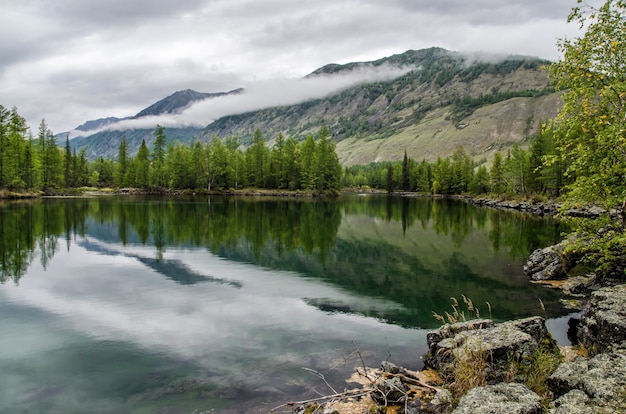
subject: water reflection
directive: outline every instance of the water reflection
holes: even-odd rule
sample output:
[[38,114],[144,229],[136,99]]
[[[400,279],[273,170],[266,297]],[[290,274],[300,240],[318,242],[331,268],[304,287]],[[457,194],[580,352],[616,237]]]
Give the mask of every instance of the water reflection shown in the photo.
[[556,221],[475,207],[455,201],[382,197],[350,197],[334,201],[207,198],[172,199],[112,198],[62,199],[3,204],[0,208],[0,312],[7,316],[0,325],[0,346],[14,351],[0,356],[3,385],[0,389],[0,412],[159,412],[186,413],[240,404],[231,412],[267,412],[271,402],[310,397],[313,378],[299,368],[305,366],[325,373],[326,378],[338,387],[360,361],[354,352],[356,343],[367,363],[375,365],[391,353],[396,363],[419,369],[418,356],[426,350],[425,329],[438,325],[431,313],[449,311],[449,297],[465,294],[480,306],[490,301],[495,319],[542,314],[538,298],[542,299],[549,317],[563,316],[556,293],[530,284],[520,267],[531,250],[556,240],[561,229]]
[[[437,323],[430,316],[432,311],[445,312],[451,296],[469,295],[477,304],[489,302],[496,318],[504,319],[537,313],[540,298],[550,316],[562,313],[555,293],[531,285],[521,273],[522,262],[532,250],[557,240],[562,229],[557,221],[476,207],[459,201],[381,197],[350,197],[339,201],[319,202],[309,200],[239,199],[220,198],[194,199],[97,198],[93,199],[49,200],[17,204],[5,204],[0,215],[0,280],[18,282],[38,255],[44,270],[60,247],[61,239],[68,251],[77,237],[83,237],[82,246],[88,249],[102,248],[89,242],[89,238],[125,246],[140,245],[154,248],[154,256],[138,258],[146,266],[168,278],[184,284],[206,281],[237,284],[225,278],[195,274],[179,261],[163,259],[164,252],[173,247],[203,247],[225,258],[282,270],[294,271],[303,276],[322,279],[365,297],[387,299],[401,306],[385,313],[363,307],[358,310],[341,303],[327,303],[322,299],[309,300],[310,304],[327,311],[356,312],[406,326],[431,327]],[[118,250],[101,254],[133,256]]]

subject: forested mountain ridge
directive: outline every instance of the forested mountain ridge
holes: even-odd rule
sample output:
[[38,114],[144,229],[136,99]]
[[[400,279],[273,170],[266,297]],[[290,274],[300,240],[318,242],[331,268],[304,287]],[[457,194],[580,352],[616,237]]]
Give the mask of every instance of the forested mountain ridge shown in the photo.
[[316,131],[322,125],[328,126],[337,145],[337,153],[343,165],[364,164],[375,161],[400,160],[405,149],[411,158],[431,161],[451,155],[458,144],[466,147],[468,153],[477,161],[490,158],[496,151],[505,151],[516,143],[522,144],[539,130],[540,122],[555,117],[561,106],[560,99],[551,86],[545,66],[550,63],[535,58],[512,56],[490,63],[474,60],[461,54],[437,48],[407,52],[370,62],[360,62],[341,65],[331,64],[318,69],[308,76],[332,75],[366,67],[388,65],[414,68],[407,73],[393,80],[361,84],[322,99],[311,100],[297,105],[272,108],[220,118],[206,127],[200,136],[203,141],[214,134],[220,137],[237,136],[245,144],[249,143],[255,130],[259,127],[269,137],[275,137],[279,133],[300,138]]

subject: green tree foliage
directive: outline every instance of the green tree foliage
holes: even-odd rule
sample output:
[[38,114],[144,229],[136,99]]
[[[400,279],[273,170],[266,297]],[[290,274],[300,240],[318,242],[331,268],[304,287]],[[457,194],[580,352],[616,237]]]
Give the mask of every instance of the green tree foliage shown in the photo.
[[406,149],[405,148],[402,164],[402,170],[401,187],[402,191],[410,191],[411,187],[410,170],[409,159],[407,155]]
[[491,185],[492,190],[495,194],[499,195],[503,192],[505,188],[504,173],[504,169],[501,152],[496,152],[493,163],[490,173]]
[[128,162],[128,152],[127,141],[125,136],[123,136],[118,149],[118,153],[117,162],[115,170],[114,182],[115,186],[120,187],[125,187],[127,184]]
[[313,175],[315,178],[315,188],[318,193],[330,193],[338,191],[340,187],[342,170],[335,151],[335,145],[330,139],[330,133],[327,127],[322,126],[318,134],[318,140],[314,152],[314,168]]
[[42,120],[39,129],[39,133],[37,139],[37,146],[39,153],[38,157],[40,161],[41,177],[41,188],[45,191],[61,187],[63,174],[62,157],[60,150],[57,145],[52,131],[48,127],[44,120]]
[[550,67],[556,81],[557,89],[563,91],[564,106],[560,114],[549,126],[548,132],[554,139],[560,157],[547,158],[546,165],[552,167],[562,160],[566,169],[565,174],[570,181],[565,188],[568,203],[593,202],[612,209],[621,203],[622,215],[621,223],[612,223],[605,220],[596,220],[578,228],[578,242],[571,246],[571,250],[586,257],[590,266],[601,276],[626,278],[626,52],[626,0],[606,0],[602,6],[595,8],[580,1],[569,16],[568,22],[576,22],[585,33],[579,38],[560,40],[559,46],[564,58]]
[[69,137],[66,137],[65,149],[64,154],[64,181],[66,187],[73,187],[75,186],[74,166],[71,148],[69,141]]
[[571,200],[599,202],[611,207],[626,198],[626,2],[622,0],[608,0],[598,9],[579,2],[581,6],[574,8],[567,21],[579,24],[586,31],[580,38],[560,40],[559,46],[564,58],[550,67],[558,89],[563,91],[564,107],[554,123],[550,125],[551,132],[567,163],[567,173],[574,181],[566,187]]
[[167,184],[165,168],[166,138],[164,127],[157,125],[154,133],[155,137],[152,150],[152,161],[153,171],[152,175],[153,181],[153,185],[158,188],[164,188]]
[[117,160],[100,158],[89,164],[84,148],[77,154],[66,136],[64,148],[59,147],[53,134],[43,119],[35,140],[31,140],[25,120],[14,109],[10,111],[0,106],[0,181],[0,189],[42,189],[46,191],[90,185],[96,186],[135,187],[147,190],[153,188],[168,189],[202,189],[212,191],[220,191],[248,186],[272,189],[306,190],[321,194],[336,194],[342,185],[342,171],[328,127],[321,127],[316,139],[311,135],[302,143],[292,137],[286,138],[280,133],[271,151],[267,146],[261,131],[257,129],[252,145],[243,152],[236,137],[229,137],[223,140],[216,136],[206,143],[197,142],[187,145],[175,141],[166,146],[167,138],[164,128],[157,125],[154,132],[155,140],[150,151],[144,139],[135,157],[129,155],[128,140],[123,137],[118,149]]
[[262,132],[258,129],[256,129],[254,135],[252,144],[246,151],[246,165],[248,180],[251,186],[260,188],[265,187],[266,173],[269,169],[269,150],[265,144]]
[[433,180],[432,183],[432,193],[447,195],[453,194],[453,173],[450,158],[443,159],[439,157],[432,167]]
[[27,188],[33,188],[35,184],[35,166],[36,162],[25,119],[19,115],[15,106],[10,111],[0,105],[0,188],[12,190],[21,190]]
[[391,163],[387,163],[386,174],[386,186],[387,193],[391,193],[393,192],[395,187],[396,187],[394,180],[393,173],[393,167]]
[[92,175],[96,180],[91,183],[100,187],[110,187],[114,186],[114,179],[116,168],[114,160],[109,159],[105,159],[102,157],[95,161],[95,165],[91,166],[92,171]]
[[489,193],[490,189],[490,176],[488,171],[485,165],[480,165],[477,169],[475,173],[472,178],[469,188],[470,193],[479,195]]
[[150,161],[149,159],[150,153],[145,140],[142,140],[140,147],[137,154],[135,158],[136,170],[136,186],[143,189],[148,189],[150,185]]
[[466,154],[464,147],[458,144],[452,156],[452,178],[451,189],[454,194],[461,194],[467,192],[472,179],[474,166],[472,158]]
[[416,191],[424,193],[430,192],[432,184],[432,172],[431,165],[424,160],[422,161],[417,169],[416,185]]
[[[232,186],[234,171],[234,166],[230,158],[228,149],[217,136],[213,136],[209,157],[210,172],[209,181],[213,188],[220,190],[226,189]],[[263,151],[263,155],[267,152]]]
[[517,194],[525,194],[527,191],[527,187],[529,178],[528,177],[530,173],[530,166],[527,152],[521,149],[518,144],[515,144],[506,160],[504,164],[505,181],[507,184],[507,190]]
[[309,134],[306,138],[301,147],[301,164],[300,168],[301,176],[301,188],[308,190],[315,188],[314,164],[315,142],[313,135]]

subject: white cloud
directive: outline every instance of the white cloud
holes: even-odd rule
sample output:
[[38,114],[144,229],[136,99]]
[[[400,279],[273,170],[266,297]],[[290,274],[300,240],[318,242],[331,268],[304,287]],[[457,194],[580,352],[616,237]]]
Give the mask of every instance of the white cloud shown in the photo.
[[[238,282],[242,287],[207,282],[190,285],[177,284],[141,263],[140,258],[150,259],[155,252],[147,247],[129,246],[122,251],[116,246],[90,241],[111,252],[104,254],[74,245],[79,254],[59,251],[49,265],[47,272],[53,271],[57,277],[52,278],[39,266],[33,264],[19,285],[4,285],[0,295],[3,301],[41,310],[56,319],[55,326],[74,330],[83,335],[102,340],[126,341],[155,352],[165,352],[180,358],[206,359],[212,365],[220,362],[209,356],[228,350],[249,348],[272,354],[273,359],[290,350],[287,341],[279,348],[267,346],[273,335],[310,336],[314,339],[322,331],[326,338],[347,343],[364,337],[363,332],[384,332],[394,336],[399,342],[411,340],[415,333],[374,319],[351,315],[331,315],[307,304],[305,298],[318,299],[343,304],[355,309],[399,310],[401,306],[390,301],[372,298],[364,299],[320,281],[302,277],[290,272],[267,271],[251,265],[232,263],[204,251],[190,251],[171,249],[164,255],[164,260],[175,259],[192,271],[205,276],[228,275],[228,280]],[[367,341],[384,346],[385,336],[381,334],[374,338],[367,334]]]

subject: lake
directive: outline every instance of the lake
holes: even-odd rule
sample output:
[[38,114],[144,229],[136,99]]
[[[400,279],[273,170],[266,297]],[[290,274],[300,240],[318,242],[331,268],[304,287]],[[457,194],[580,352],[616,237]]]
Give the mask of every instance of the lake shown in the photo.
[[191,413],[200,411],[265,413],[285,402],[331,393],[322,380],[308,370],[316,370],[337,390],[346,387],[345,379],[363,362],[376,368],[385,359],[414,370],[423,367],[419,357],[426,351],[426,332],[441,325],[432,315],[452,310],[450,298],[470,297],[483,316],[501,320],[537,315],[548,317],[548,325],[559,343],[566,343],[567,311],[559,304],[560,293],[530,283],[521,269],[531,251],[558,241],[564,228],[557,220],[478,207],[456,200],[354,195],[331,201],[209,197],[178,198],[114,197],[40,200],[0,204],[0,313],[0,412],[41,413]]

